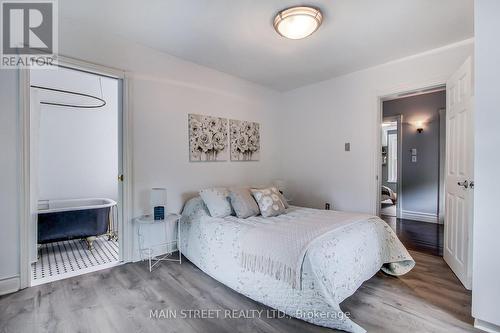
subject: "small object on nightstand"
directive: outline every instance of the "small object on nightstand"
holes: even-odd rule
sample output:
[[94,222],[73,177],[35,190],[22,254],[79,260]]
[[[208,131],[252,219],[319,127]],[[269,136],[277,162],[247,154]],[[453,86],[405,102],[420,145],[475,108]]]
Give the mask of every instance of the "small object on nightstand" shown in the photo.
[[325,203],[325,210],[330,210],[330,203]]
[[[146,215],[135,218],[134,221],[138,226],[138,239],[139,251],[141,260],[148,260],[149,264],[149,272],[162,261],[172,261],[181,263],[182,259],[180,239],[180,223],[181,215],[172,213],[167,213],[164,219],[160,220],[156,220],[154,216],[150,215]],[[158,241],[156,236],[164,234],[164,239]],[[178,257],[176,258],[171,255],[178,250]]]
[[163,220],[165,216],[164,209],[164,207],[162,206],[158,206],[154,207],[154,220]]
[[154,220],[163,220],[165,217],[165,210],[167,198],[167,192],[165,188],[152,188],[151,193],[151,205],[153,208],[153,212]]

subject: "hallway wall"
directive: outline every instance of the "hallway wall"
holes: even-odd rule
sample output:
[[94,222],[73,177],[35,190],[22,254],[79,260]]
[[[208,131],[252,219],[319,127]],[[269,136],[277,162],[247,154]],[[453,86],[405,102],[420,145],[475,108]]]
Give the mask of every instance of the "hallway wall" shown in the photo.
[[[431,93],[387,101],[383,102],[383,117],[399,115],[403,115],[402,132],[402,157],[400,163],[402,163],[402,174],[400,178],[402,191],[398,194],[402,205],[403,217],[407,214],[419,214],[430,217],[436,217],[438,213],[439,173],[439,135],[440,131],[439,120],[439,109],[446,107],[446,91]],[[417,133],[417,125],[419,121],[423,122],[423,133]],[[417,161],[412,163],[412,148],[417,150]]]

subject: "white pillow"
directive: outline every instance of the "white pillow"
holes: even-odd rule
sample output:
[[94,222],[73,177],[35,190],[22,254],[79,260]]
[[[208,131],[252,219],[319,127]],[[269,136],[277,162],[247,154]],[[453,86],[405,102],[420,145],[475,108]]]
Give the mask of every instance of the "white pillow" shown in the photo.
[[228,197],[229,191],[225,188],[211,188],[198,191],[201,197],[208,209],[212,217],[217,217],[221,218],[231,215],[232,211],[231,205]]

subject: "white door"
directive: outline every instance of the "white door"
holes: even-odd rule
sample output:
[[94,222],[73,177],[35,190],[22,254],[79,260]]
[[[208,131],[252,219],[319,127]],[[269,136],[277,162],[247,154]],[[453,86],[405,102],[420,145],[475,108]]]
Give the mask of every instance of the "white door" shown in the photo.
[[469,58],[447,82],[446,142],[445,205],[444,244],[443,252],[444,259],[467,289],[471,289],[472,283],[471,273],[472,261],[471,251],[473,204],[473,119],[472,62]]

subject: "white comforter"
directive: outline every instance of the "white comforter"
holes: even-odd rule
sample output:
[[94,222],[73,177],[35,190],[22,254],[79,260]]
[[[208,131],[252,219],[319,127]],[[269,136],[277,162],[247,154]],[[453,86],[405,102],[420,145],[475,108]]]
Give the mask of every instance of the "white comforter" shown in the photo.
[[[305,256],[302,269],[302,289],[294,289],[289,284],[258,272],[251,272],[242,268],[239,261],[241,239],[247,230],[262,222],[264,218],[259,216],[242,220],[235,217],[219,218],[211,218],[200,197],[189,200],[184,209],[181,221],[181,250],[188,259],[202,270],[220,282],[248,297],[297,318],[322,326],[353,332],[366,332],[363,328],[352,321],[342,311],[339,304],[357,290],[363,282],[370,278],[380,269],[389,274],[398,275],[404,274],[413,268],[414,261],[392,230],[384,221],[374,217],[345,226],[312,243]],[[289,219],[293,224],[293,218],[313,218],[319,214],[324,218],[327,211],[296,207],[290,207],[282,218]]]

